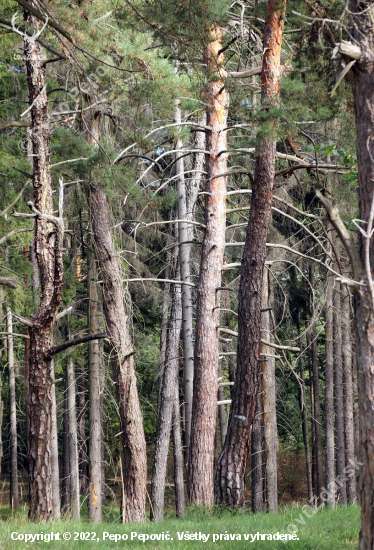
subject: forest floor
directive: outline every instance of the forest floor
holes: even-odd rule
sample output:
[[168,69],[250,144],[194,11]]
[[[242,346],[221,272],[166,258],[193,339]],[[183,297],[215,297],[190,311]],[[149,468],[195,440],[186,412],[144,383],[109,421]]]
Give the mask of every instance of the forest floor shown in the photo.
[[[174,548],[179,550],[210,549],[216,548],[230,550],[247,548],[273,550],[278,550],[284,547],[294,550],[341,550],[358,548],[359,524],[359,506],[340,507],[334,510],[324,509],[312,515],[308,509],[289,505],[276,514],[253,514],[244,509],[237,512],[232,512],[215,508],[209,512],[201,509],[190,509],[183,519],[168,518],[158,523],[152,523],[125,525],[115,522],[118,517],[118,510],[112,510],[106,518],[111,522],[98,525],[83,522],[77,523],[64,520],[50,524],[28,523],[25,507],[13,515],[8,506],[0,506],[0,550],[23,550],[29,546],[34,549],[49,548],[60,550],[66,549],[96,548],[101,550],[121,548],[163,550]],[[280,540],[257,540],[257,534],[291,534],[296,531],[297,540],[285,541]],[[26,544],[25,535],[39,535],[39,539],[29,540]],[[48,541],[50,533],[59,534],[58,540]],[[197,537],[186,540],[186,535]],[[21,536],[22,540],[11,540]]]

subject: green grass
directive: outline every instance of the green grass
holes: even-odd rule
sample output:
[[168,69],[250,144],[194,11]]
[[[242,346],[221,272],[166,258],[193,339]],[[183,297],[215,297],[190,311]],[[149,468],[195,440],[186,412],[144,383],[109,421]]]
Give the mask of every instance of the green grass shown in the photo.
[[[9,508],[0,508],[0,546],[0,550],[15,550],[29,548],[38,549],[47,548],[72,550],[84,548],[110,549],[127,548],[137,550],[142,548],[171,550],[218,549],[234,550],[247,548],[272,550],[284,548],[295,550],[341,550],[358,548],[359,522],[359,509],[356,505],[331,510],[325,509],[318,512],[310,519],[303,514],[305,508],[287,507],[276,515],[258,514],[254,515],[243,510],[237,512],[215,509],[209,512],[201,509],[191,509],[184,519],[167,519],[158,523],[124,525],[117,523],[106,523],[98,525],[65,521],[55,522],[51,524],[28,523],[24,510],[12,516],[9,512]],[[254,533],[288,533],[295,528],[289,524],[297,525],[297,540],[284,542],[271,540],[258,541],[244,540],[244,534]],[[37,541],[28,543],[11,540],[12,531],[22,534],[51,533],[61,533],[61,540],[50,542]],[[140,541],[137,537],[131,540],[131,532],[146,535],[168,533],[173,540]],[[178,540],[178,533],[203,533],[210,536],[206,543],[198,540]],[[114,534],[128,534],[128,541],[103,540],[103,532]],[[219,540],[213,543],[213,534],[226,534],[240,535],[242,540]],[[74,540],[75,533],[95,533],[91,541]],[[72,534],[70,541],[62,540],[62,535],[65,531]]]

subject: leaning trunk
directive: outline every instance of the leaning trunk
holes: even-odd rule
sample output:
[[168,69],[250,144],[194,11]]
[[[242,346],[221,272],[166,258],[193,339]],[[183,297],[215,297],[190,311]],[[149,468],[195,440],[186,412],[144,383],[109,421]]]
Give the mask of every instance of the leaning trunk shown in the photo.
[[[243,255],[238,300],[238,335],[237,368],[228,428],[225,444],[218,461],[215,482],[215,499],[217,503],[226,503],[234,507],[243,506],[245,499],[245,480],[251,433],[260,381],[260,369],[259,365],[262,289],[266,252],[266,243],[271,215],[271,210],[275,172],[276,137],[266,137],[261,140],[256,153],[254,182],[252,192],[252,200]],[[285,13],[286,0],[279,5],[269,0],[264,41],[264,50],[262,70],[262,103],[264,111],[278,103],[281,47]]]
[[108,205],[106,195],[99,187],[91,185],[88,189],[88,197],[91,214],[92,229],[96,246],[95,250],[98,263],[98,276],[103,282],[103,305],[107,328],[110,339],[110,355],[117,392],[122,440],[124,481],[123,522],[134,522],[145,521],[145,502],[147,474],[146,463],[146,447],[142,417],[138,395],[134,361],[134,353],[130,331],[130,321],[128,312],[124,305],[129,303],[129,296],[124,293],[122,279],[112,236]]

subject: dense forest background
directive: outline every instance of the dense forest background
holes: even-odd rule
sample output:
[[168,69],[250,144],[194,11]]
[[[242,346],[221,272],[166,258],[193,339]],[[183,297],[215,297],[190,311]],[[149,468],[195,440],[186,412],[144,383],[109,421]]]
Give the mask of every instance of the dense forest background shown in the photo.
[[[371,454],[363,455],[359,437],[360,356],[355,329],[362,285],[368,285],[368,304],[374,295],[365,258],[370,262],[372,207],[363,217],[364,188],[356,151],[355,111],[358,120],[360,91],[354,88],[364,48],[357,36],[366,35],[352,14],[372,14],[372,3],[296,0],[292,2],[207,0],[203,2],[71,2],[3,0],[0,22],[0,241],[1,245],[0,310],[0,414],[1,502],[15,508],[28,501],[30,519],[70,516],[77,520],[87,504],[91,521],[119,517],[125,522],[160,518],[175,505],[178,517],[184,515],[185,501],[210,507],[213,503],[271,511],[291,501],[336,505],[358,502],[356,475]],[[374,132],[367,115],[368,145]]]

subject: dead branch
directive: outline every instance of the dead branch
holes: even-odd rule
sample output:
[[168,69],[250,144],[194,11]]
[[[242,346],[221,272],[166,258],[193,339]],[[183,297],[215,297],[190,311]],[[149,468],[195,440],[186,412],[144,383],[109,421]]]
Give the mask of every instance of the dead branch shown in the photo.
[[70,347],[81,344],[86,343],[93,340],[108,338],[108,335],[105,333],[98,333],[94,334],[88,335],[82,337],[73,339],[59,345],[51,347],[50,349],[45,352],[45,356],[52,357],[58,353]]
[[9,277],[0,277],[0,286],[5,286],[11,289],[15,289],[22,283],[19,283],[16,279]]
[[351,263],[353,274],[353,279],[358,281],[362,268],[362,263],[358,251],[351,238],[351,237],[342,220],[337,209],[331,205],[329,201],[323,196],[321,192],[317,190],[316,195],[322,203],[328,215],[330,222],[336,231],[347,253]]

